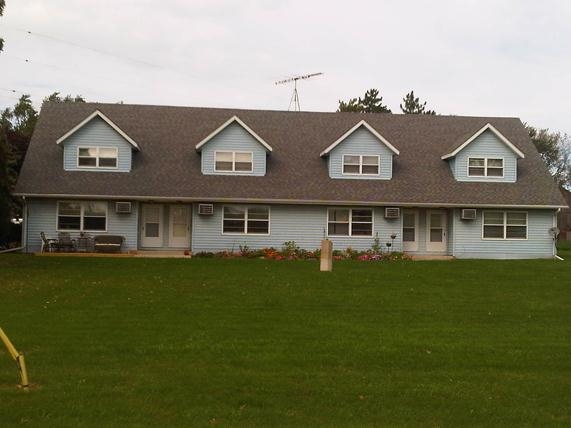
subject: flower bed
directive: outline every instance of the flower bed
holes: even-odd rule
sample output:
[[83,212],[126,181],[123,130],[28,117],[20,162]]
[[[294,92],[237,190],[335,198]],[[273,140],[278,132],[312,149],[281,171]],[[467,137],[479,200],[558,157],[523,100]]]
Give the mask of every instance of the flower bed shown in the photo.
[[[199,252],[194,254],[193,257],[210,258],[258,258],[276,260],[318,260],[322,254],[319,248],[313,251],[303,249],[296,245],[294,241],[289,241],[284,243],[281,249],[271,247],[260,249],[251,249],[245,245],[241,245],[238,251],[206,252]],[[333,260],[383,261],[411,260],[411,257],[400,252],[395,252],[387,251],[381,252],[375,249],[371,249],[364,251],[355,250],[350,247],[344,250],[333,250]]]

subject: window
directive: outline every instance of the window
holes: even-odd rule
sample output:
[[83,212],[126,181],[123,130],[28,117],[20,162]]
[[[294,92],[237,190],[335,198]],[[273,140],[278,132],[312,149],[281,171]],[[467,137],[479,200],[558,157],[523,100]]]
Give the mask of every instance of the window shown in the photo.
[[376,155],[343,155],[343,174],[350,175],[379,175],[379,169],[380,157]]
[[468,176],[473,177],[503,177],[503,159],[499,158],[468,158]]
[[117,163],[118,152],[117,148],[95,147],[78,147],[78,159],[77,163],[79,168],[117,168]]
[[358,209],[336,208],[328,209],[328,236],[372,236],[373,228],[373,214],[372,209]]
[[488,211],[484,211],[483,216],[483,239],[527,239],[527,212]]
[[253,152],[215,151],[215,171],[220,172],[253,172],[253,165],[252,161],[253,157]]
[[234,234],[256,234],[269,235],[269,208],[265,207],[248,207],[226,206],[223,209],[223,233]]
[[57,230],[62,231],[105,231],[107,222],[107,202],[85,202],[58,202],[57,211]]

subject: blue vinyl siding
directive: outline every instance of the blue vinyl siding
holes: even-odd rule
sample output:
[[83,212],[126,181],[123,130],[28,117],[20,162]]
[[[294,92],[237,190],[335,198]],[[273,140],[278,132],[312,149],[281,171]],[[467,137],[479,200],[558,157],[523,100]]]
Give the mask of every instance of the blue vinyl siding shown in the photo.
[[[90,171],[113,172],[130,172],[132,163],[132,146],[118,133],[105,122],[101,118],[95,117],[63,142],[64,169],[68,171]],[[117,148],[118,152],[117,168],[78,168],[77,161],[78,147],[96,147]]]
[[[549,231],[554,224],[555,211],[551,210],[527,210],[528,216],[528,240],[482,240],[482,214],[484,210],[478,209],[476,220],[468,221],[460,219],[461,209],[454,209],[454,224],[453,255],[458,258],[477,258],[500,259],[552,258],[554,254],[554,243]],[[517,211],[527,211],[525,210],[513,210]]]
[[[462,181],[499,182],[517,182],[517,155],[509,148],[492,132],[487,130],[457,154],[451,167],[453,170],[456,180]],[[504,158],[504,177],[468,177],[468,157]]]
[[[331,178],[338,179],[373,179],[390,180],[392,177],[393,152],[390,150],[369,131],[365,127],[360,127],[351,134],[341,143],[330,152],[329,157],[329,174]],[[380,173],[378,176],[362,175],[343,175],[343,155],[376,155],[380,156]]]
[[[40,232],[44,232],[48,238],[57,238],[57,203],[59,199],[27,199],[27,206],[28,213],[27,218],[27,223],[26,252],[39,252],[41,248],[41,243]],[[115,202],[108,202],[107,232],[88,232],[91,236],[108,234],[111,235],[120,235],[125,237],[123,251],[137,249],[137,238],[138,210],[136,202],[132,202],[132,214],[115,214]],[[79,236],[79,232],[70,232],[71,237],[75,238]]]
[[[302,248],[309,250],[314,250],[320,247],[324,234],[327,229],[327,211],[329,207],[323,206],[266,205],[270,207],[270,235],[232,235],[222,234],[222,204],[214,204],[214,215],[208,216],[197,215],[196,205],[192,211],[192,248],[193,252],[231,250],[238,251],[240,245],[246,245],[251,248],[259,248],[270,247],[281,248],[284,242],[293,240]],[[334,249],[343,250],[349,247],[360,250],[370,249],[376,232],[383,245],[390,240],[390,235],[395,232],[398,236],[394,243],[396,252],[401,250],[401,225],[400,220],[387,220],[383,218],[384,208],[374,208],[373,237],[328,237],[333,243]]]
[[[232,123],[204,145],[201,152],[201,163],[202,173],[208,175],[235,175],[264,176],[266,172],[266,150],[259,142],[238,123]],[[253,153],[253,172],[246,173],[242,172],[215,172],[215,151],[244,151]]]

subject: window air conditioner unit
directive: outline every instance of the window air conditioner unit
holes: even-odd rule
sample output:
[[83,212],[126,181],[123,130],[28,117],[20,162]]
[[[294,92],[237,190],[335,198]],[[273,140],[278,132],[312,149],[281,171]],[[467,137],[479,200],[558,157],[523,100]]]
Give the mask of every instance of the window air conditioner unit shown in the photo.
[[198,214],[201,215],[213,215],[214,210],[213,208],[213,204],[199,204],[198,207]]
[[462,209],[461,214],[461,219],[464,220],[475,220],[476,218],[476,209]]
[[119,214],[127,214],[131,213],[132,209],[132,207],[131,202],[116,202],[115,205],[115,212]]
[[395,219],[400,218],[400,208],[396,207],[386,207],[385,210],[385,218],[390,219]]

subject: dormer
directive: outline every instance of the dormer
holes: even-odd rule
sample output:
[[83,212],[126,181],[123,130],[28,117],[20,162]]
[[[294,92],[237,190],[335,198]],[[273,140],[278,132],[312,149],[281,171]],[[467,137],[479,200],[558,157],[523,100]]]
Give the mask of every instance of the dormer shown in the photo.
[[97,110],[90,115],[57,140],[57,144],[63,146],[64,170],[69,171],[125,172],[131,171],[133,150],[139,150],[139,145],[104,114]]
[[365,121],[361,120],[354,126],[324,150],[319,156],[328,158],[328,167],[330,179],[349,179],[390,180],[392,177],[393,155],[399,155],[399,151],[384,137]]
[[469,138],[456,147],[450,152],[440,157],[448,162],[456,181],[485,182],[508,182],[512,183],[517,181],[517,160],[526,157],[522,152],[492,125],[488,123]]
[[266,172],[266,156],[273,151],[272,147],[240,119],[234,115],[195,146],[196,150],[201,154],[201,169],[203,174],[208,175],[264,176]]

